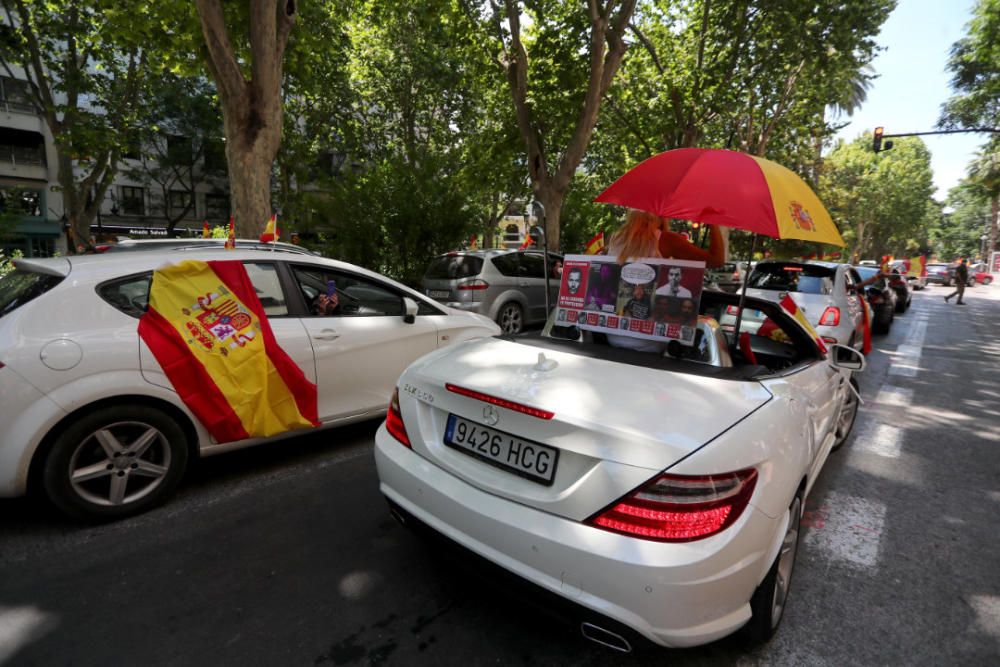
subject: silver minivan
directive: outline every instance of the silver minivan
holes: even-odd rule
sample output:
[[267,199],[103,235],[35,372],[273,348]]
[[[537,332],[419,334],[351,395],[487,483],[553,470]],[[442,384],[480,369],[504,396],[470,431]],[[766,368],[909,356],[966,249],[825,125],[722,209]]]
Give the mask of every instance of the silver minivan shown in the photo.
[[[430,297],[451,307],[478,313],[489,317],[498,323],[504,333],[513,334],[521,332],[526,324],[545,321],[548,314],[545,307],[545,262],[541,251],[475,250],[454,252],[438,256],[431,261],[422,280],[423,291]],[[549,274],[550,304],[554,304],[558,294],[562,256],[549,252]]]

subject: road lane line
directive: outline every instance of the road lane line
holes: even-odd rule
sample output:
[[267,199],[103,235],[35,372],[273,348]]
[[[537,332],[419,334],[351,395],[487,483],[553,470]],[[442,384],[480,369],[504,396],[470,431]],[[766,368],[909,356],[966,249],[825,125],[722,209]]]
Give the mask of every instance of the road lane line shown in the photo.
[[814,512],[804,542],[809,547],[817,550],[829,559],[872,570],[877,569],[882,535],[884,531],[886,506],[882,503],[835,492],[829,492],[821,512]]
[[878,423],[860,443],[863,449],[870,453],[887,458],[899,458],[900,456],[903,430],[888,424]]
[[888,407],[907,407],[911,405],[913,397],[913,389],[888,385],[884,385],[879,391],[874,402],[880,405]]
[[928,325],[928,317],[924,315],[914,319],[911,327],[903,343],[898,346],[893,357],[888,374],[907,377],[916,377],[918,370],[923,345]]

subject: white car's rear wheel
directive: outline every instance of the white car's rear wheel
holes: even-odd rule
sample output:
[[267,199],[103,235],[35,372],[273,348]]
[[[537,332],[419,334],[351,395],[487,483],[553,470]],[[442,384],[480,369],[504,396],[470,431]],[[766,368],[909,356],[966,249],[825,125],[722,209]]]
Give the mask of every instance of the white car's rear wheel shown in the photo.
[[859,392],[859,387],[856,380],[852,376],[850,383],[853,390],[849,390],[843,401],[837,420],[835,440],[831,450],[837,450],[845,443],[851,432],[856,419],[859,406],[858,394]]
[[43,472],[44,488],[51,501],[62,511],[73,516],[89,520],[117,519],[144,511],[167,497],[174,490],[186,467],[188,452],[185,434],[175,421],[159,410],[147,406],[124,405],[101,408],[73,423],[57,437],[46,457]]
[[744,638],[751,643],[756,644],[765,642],[773,636],[781,621],[786,605],[798,547],[802,509],[802,499],[797,494],[789,508],[788,522],[779,551],[767,575],[755,591],[750,601],[752,615],[751,619],[740,631]]

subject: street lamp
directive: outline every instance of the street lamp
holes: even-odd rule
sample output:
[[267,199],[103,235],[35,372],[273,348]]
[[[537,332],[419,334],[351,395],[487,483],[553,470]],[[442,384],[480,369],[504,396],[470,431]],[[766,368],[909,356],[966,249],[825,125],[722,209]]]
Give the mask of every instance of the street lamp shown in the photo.
[[981,244],[981,249],[980,256],[983,261],[986,261],[986,243],[988,239],[988,234],[984,234],[980,236]]

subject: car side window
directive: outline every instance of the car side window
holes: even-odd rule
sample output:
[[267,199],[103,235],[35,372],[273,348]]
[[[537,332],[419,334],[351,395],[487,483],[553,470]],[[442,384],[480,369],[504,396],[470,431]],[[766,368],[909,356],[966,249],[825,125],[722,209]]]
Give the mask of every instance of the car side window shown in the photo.
[[279,278],[276,265],[271,263],[258,263],[246,262],[244,266],[265,313],[269,317],[288,316],[288,308]]
[[520,275],[524,277],[533,278],[544,279],[545,275],[544,270],[544,260],[542,256],[537,254],[522,254],[520,260]]
[[345,272],[326,270],[319,267],[294,266],[293,271],[294,278],[306,302],[310,316],[339,317],[402,316],[404,311],[401,295],[390,288],[370,279]]
[[509,253],[507,254],[495,256],[491,260],[493,264],[502,275],[512,277],[518,276],[519,270],[519,253]]
[[847,294],[853,294],[855,291],[855,285],[860,281],[856,281],[853,275],[852,271],[849,270],[844,272],[845,286],[845,290]]
[[103,283],[97,287],[97,294],[108,303],[120,311],[132,317],[139,318],[147,311],[152,273],[148,272],[140,274]]

